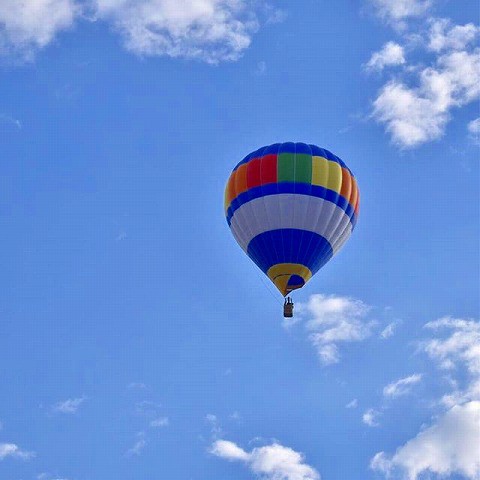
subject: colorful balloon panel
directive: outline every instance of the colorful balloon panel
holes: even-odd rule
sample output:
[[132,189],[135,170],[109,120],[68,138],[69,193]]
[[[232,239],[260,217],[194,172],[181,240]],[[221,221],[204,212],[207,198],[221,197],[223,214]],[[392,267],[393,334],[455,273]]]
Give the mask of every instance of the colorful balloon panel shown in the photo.
[[290,142],[263,147],[245,157],[234,169],[227,183],[225,191],[225,211],[228,224],[239,245],[276,286],[284,296],[301,287],[340,249],[350,236],[355,226],[359,205],[359,192],[355,177],[342,160],[327,150],[311,145]]

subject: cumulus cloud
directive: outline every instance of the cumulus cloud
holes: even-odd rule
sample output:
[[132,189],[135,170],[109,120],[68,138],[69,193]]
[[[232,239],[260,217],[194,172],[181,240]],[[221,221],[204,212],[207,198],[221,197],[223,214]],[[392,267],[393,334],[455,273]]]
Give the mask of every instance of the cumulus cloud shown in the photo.
[[404,52],[404,48],[397,43],[389,41],[385,44],[380,51],[374,52],[365,67],[367,71],[380,71],[389,66],[402,65],[406,63]]
[[339,362],[340,358],[338,345],[342,343],[361,341],[370,336],[372,328],[376,323],[365,319],[372,308],[359,300],[347,297],[332,295],[314,294],[309,299],[307,303],[298,305],[301,317],[308,317],[307,328],[310,332],[309,338],[316,349],[322,364],[327,365]]
[[62,413],[67,414],[73,414],[77,412],[81,405],[86,399],[86,397],[80,397],[78,398],[68,399],[64,401],[61,401],[55,404],[52,408],[54,412]]
[[376,10],[378,16],[387,22],[398,28],[405,28],[405,20],[414,17],[419,17],[425,14],[432,4],[432,0],[371,0],[371,3]]
[[434,473],[445,477],[457,473],[473,480],[480,477],[480,457],[478,453],[478,448],[480,436],[480,402],[473,401],[465,404],[455,406],[444,414],[431,426],[421,432],[414,438],[398,449],[392,457],[382,452],[377,453],[371,461],[370,467],[385,474],[390,475],[397,471],[406,473],[409,480],[416,480],[422,473]]
[[31,59],[37,50],[49,44],[58,33],[71,27],[80,11],[79,6],[72,0],[27,0],[23,1],[13,0],[1,0],[0,5],[0,55],[15,55],[27,60]]
[[371,408],[364,412],[364,413],[362,417],[362,422],[370,427],[375,427],[379,426],[378,417],[380,416],[380,412],[372,408]]
[[383,396],[391,398],[395,398],[409,393],[413,385],[418,384],[422,378],[422,374],[413,374],[413,375],[403,378],[391,383],[384,387],[383,392]]
[[476,377],[478,378],[473,379],[462,389],[456,389],[451,392],[446,394],[442,396],[440,402],[447,407],[451,408],[453,406],[462,404],[472,400],[480,400],[480,377]]
[[[420,348],[428,354],[436,363],[440,369],[447,370],[454,373],[465,370],[467,375],[462,381],[456,380],[452,383],[456,388],[442,397],[441,402],[448,407],[474,400],[480,400],[480,322],[474,320],[449,317],[444,317],[426,324],[425,328],[434,332],[437,336],[421,343]],[[459,383],[465,384],[459,388]]]
[[428,43],[428,47],[431,51],[438,52],[446,50],[463,50],[476,39],[480,32],[480,27],[478,27],[472,23],[470,23],[463,25],[453,25],[449,19],[433,19],[431,22]]
[[385,125],[386,129],[391,135],[394,143],[404,148],[414,147],[426,142],[440,138],[444,133],[445,127],[450,118],[451,108],[463,106],[477,99],[480,95],[480,49],[470,51],[450,51],[439,56],[434,67],[428,67],[422,70],[419,75],[419,85],[412,88],[400,80],[394,79],[387,83],[381,90],[373,105],[373,117],[379,122]]
[[438,333],[446,331],[451,333],[445,338],[435,338],[422,342],[421,346],[430,357],[438,363],[441,368],[446,369],[453,369],[461,366],[465,366],[468,372],[473,375],[480,375],[480,322],[470,319],[453,318],[447,316],[426,324],[425,328]]
[[261,447],[255,448],[250,452],[244,450],[233,442],[224,440],[218,440],[212,444],[211,451],[212,454],[224,459],[231,461],[239,461],[243,463],[255,474],[266,480],[320,480],[320,475],[314,468],[305,463],[304,455],[288,447],[283,446],[277,443]]
[[239,460],[246,461],[251,457],[248,453],[241,448],[237,446],[234,442],[223,440],[219,440],[213,443],[211,450],[211,453],[222,458],[233,461],[234,460]]
[[172,57],[183,57],[200,59],[208,63],[216,64],[221,61],[233,61],[238,59],[250,44],[252,35],[258,28],[258,20],[249,0],[95,0],[97,17],[112,23],[123,38],[125,47],[131,52],[144,56],[166,55]]
[[[475,41],[480,35],[480,28],[472,23],[458,25],[445,18],[433,18],[423,19],[414,32],[407,30],[407,19],[414,17],[422,17],[433,2],[428,0],[402,0],[393,2],[389,0],[370,0],[376,8],[378,15],[394,25],[403,27],[400,40],[387,42],[378,52],[374,52],[365,67],[367,71],[382,71],[388,66],[400,67],[397,71],[379,90],[373,102],[372,117],[379,123],[383,125],[392,138],[393,143],[403,148],[414,148],[424,143],[436,140],[442,137],[454,110],[477,100],[480,96],[480,49],[476,47]],[[407,63],[405,56],[406,47],[411,52],[410,57],[416,59],[415,53],[423,52],[422,63]]]
[[[415,480],[424,474],[435,474],[444,477],[454,474],[459,474],[471,480],[478,480],[480,476],[480,456],[477,451],[480,440],[480,323],[471,319],[444,317],[425,324],[425,329],[433,333],[434,337],[420,343],[419,350],[425,352],[434,362],[438,369],[449,371],[450,385],[455,389],[443,396],[437,405],[448,407],[445,412],[434,418],[430,426],[421,430],[416,436],[397,449],[393,456],[379,451],[372,459],[370,465],[372,469],[382,472],[387,476],[402,476],[411,480]],[[391,392],[398,392],[397,383],[392,384]],[[401,388],[412,384],[411,380],[403,384]],[[463,388],[458,388],[461,383],[465,384]]]
[[34,452],[25,451],[19,448],[16,444],[10,443],[0,443],[0,461],[1,461],[7,458],[12,458],[24,460],[27,460],[35,456]]
[[237,60],[251,43],[252,36],[259,27],[259,14],[267,24],[282,21],[282,12],[262,1],[246,0],[62,0],[3,0],[0,4],[0,55],[20,57],[25,60],[32,60],[36,51],[50,44],[60,32],[71,28],[77,19],[88,14],[91,21],[103,21],[120,34],[127,50],[142,56],[163,56],[192,58],[215,64],[220,62]]

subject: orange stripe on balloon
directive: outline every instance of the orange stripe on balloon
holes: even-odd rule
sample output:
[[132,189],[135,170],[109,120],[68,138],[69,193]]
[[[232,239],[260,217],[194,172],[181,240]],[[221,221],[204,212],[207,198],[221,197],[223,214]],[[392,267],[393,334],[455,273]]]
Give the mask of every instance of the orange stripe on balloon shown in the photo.
[[344,197],[345,199],[349,200],[350,198],[352,187],[352,180],[351,176],[349,172],[346,168],[342,168],[342,182],[340,191],[340,195]]
[[355,213],[355,215],[358,215],[359,211],[360,201],[360,192],[357,188],[357,197],[356,204],[354,209]]
[[357,201],[358,193],[358,188],[357,184],[356,179],[352,177],[352,189],[349,201],[352,207],[355,207]]
[[243,164],[236,170],[235,179],[235,185],[236,197],[247,190],[247,165],[249,164]]
[[227,186],[228,191],[227,198],[227,205],[228,207],[236,196],[235,181],[236,171],[233,171],[229,179]]

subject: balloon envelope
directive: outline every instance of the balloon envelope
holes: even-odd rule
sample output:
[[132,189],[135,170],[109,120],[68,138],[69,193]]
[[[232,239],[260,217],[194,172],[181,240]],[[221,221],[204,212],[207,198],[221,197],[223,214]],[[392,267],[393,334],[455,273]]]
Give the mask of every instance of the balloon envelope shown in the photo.
[[309,144],[289,142],[267,146],[249,154],[235,167],[229,178],[225,191],[225,210],[227,221],[237,242],[246,253],[269,278],[284,296],[296,289],[303,287],[310,278],[337,253],[350,236],[355,226],[359,205],[359,191],[354,176],[342,160],[327,150]]

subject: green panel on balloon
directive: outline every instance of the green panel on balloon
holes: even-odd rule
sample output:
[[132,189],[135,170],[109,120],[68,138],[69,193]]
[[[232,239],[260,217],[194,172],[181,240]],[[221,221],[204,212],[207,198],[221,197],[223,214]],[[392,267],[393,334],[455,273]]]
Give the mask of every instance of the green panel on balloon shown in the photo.
[[277,176],[278,182],[295,182],[295,153],[281,153],[278,155],[277,172]]
[[304,183],[311,184],[312,176],[312,159],[311,155],[305,154],[296,154],[295,163],[295,182],[299,182]]

